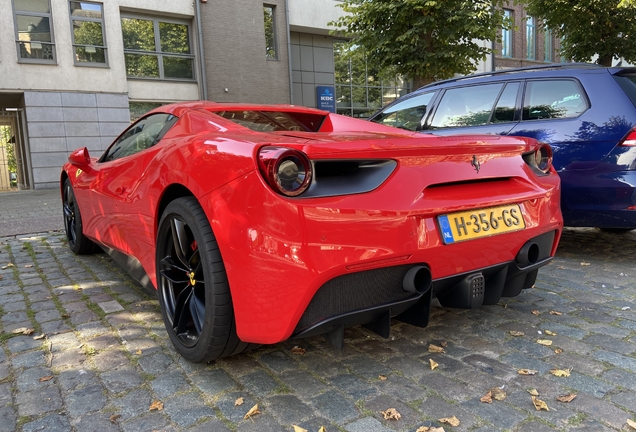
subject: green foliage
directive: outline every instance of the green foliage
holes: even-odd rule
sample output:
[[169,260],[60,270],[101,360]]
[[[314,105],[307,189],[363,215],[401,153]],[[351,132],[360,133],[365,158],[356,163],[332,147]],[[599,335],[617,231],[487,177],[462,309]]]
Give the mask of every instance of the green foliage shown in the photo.
[[498,38],[498,29],[509,24],[503,22],[503,1],[497,0],[344,0],[341,6],[348,14],[331,23],[339,29],[337,33],[350,38],[349,47],[362,49],[366,53],[369,64],[375,64],[384,75],[399,74],[421,82],[449,78],[458,73],[466,74],[475,70],[474,60],[483,60],[492,48],[479,46],[479,40],[494,40]]
[[275,39],[274,12],[274,8],[270,6],[264,6],[264,27],[265,31],[266,53],[266,57],[272,59],[276,59],[277,57],[276,52]]
[[6,155],[7,161],[8,171],[15,173],[17,172],[17,162],[15,152],[15,148],[14,144],[10,142],[11,138],[12,138],[11,129],[9,126],[0,126],[0,147],[4,147]]
[[588,62],[595,54],[599,55],[597,63],[606,66],[611,66],[612,59],[621,57],[630,62],[636,62],[636,35],[634,31],[636,24],[636,0],[578,0],[574,2],[567,0],[521,0],[524,4],[528,14],[544,20],[544,25],[551,29],[556,36],[563,38],[561,55],[576,61]]

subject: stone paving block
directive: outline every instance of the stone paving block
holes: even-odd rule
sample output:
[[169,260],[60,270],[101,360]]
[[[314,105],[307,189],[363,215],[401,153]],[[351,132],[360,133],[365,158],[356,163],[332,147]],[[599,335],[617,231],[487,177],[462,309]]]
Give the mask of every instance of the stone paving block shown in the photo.
[[546,362],[554,367],[551,368],[564,369],[572,369],[589,376],[597,376],[606,369],[602,363],[594,360],[587,356],[578,355],[577,353],[564,352],[560,354],[555,354],[551,357],[545,358]]
[[[370,400],[365,403],[364,406],[365,411],[369,411],[373,412],[376,419],[390,429],[404,430],[405,428],[415,426],[419,421],[421,414],[413,409],[413,408],[397,400],[391,396],[386,395],[382,395]],[[399,421],[385,420],[382,412],[387,410],[389,408],[395,408],[401,415]]]
[[118,393],[138,387],[143,381],[138,372],[130,367],[125,369],[119,369],[102,373],[101,378],[106,388],[113,393]]
[[12,404],[13,401],[11,389],[11,383],[2,383],[4,384],[0,384],[0,406],[5,406],[11,404]]
[[477,398],[460,403],[460,406],[476,415],[500,428],[512,428],[526,419],[527,415],[509,406],[502,403],[496,404],[487,404],[483,403]]
[[25,311],[18,311],[16,312],[9,312],[4,314],[0,319],[5,326],[11,324],[13,324],[21,322],[28,321],[28,318]]
[[11,303],[9,303],[2,305],[2,310],[6,313],[16,312],[20,311],[24,311],[27,309],[26,304],[23,300],[19,300]]
[[[546,361],[536,359],[525,354],[515,352],[501,357],[501,361],[510,365],[514,368],[515,375],[518,375],[518,369],[528,369],[537,370],[541,374],[545,374],[549,372],[549,370],[554,368],[554,366]],[[546,358],[548,361],[550,358]]]
[[331,421],[340,424],[346,423],[360,417],[359,413],[354,404],[343,396],[333,390],[331,390],[313,398],[310,402],[311,404],[318,413]]
[[5,406],[0,408],[0,432],[13,432],[16,430],[16,426],[17,414],[12,406]]
[[85,338],[91,338],[101,334],[107,333],[111,330],[107,328],[100,322],[92,322],[88,323],[81,324],[76,326],[76,331],[79,331],[80,337]]
[[217,432],[231,432],[220,419],[213,418],[201,423],[196,425],[190,428],[186,429],[187,432],[208,432],[212,431]]
[[150,355],[139,358],[139,366],[147,373],[156,375],[161,374],[168,372],[171,366],[174,362],[172,358],[165,354],[161,353],[156,353],[151,355]]
[[151,381],[151,386],[156,395],[162,398],[164,398],[175,395],[177,393],[184,392],[190,389],[191,385],[187,380],[185,375],[178,371],[173,371],[169,373],[158,377]]
[[[537,411],[532,401],[531,395],[525,390],[516,390],[508,394],[505,400],[508,405],[512,404],[516,408],[524,411],[528,414],[541,419],[551,424],[558,425],[564,425],[569,423],[570,419],[577,417],[578,413],[571,409],[568,403],[562,403],[551,397],[541,394],[537,397],[547,403],[550,411],[541,410]],[[493,400],[493,405],[500,403]]]
[[297,363],[284,353],[280,351],[274,351],[261,355],[258,360],[273,371],[277,373],[281,373],[287,370],[294,369],[297,367]]
[[124,311],[124,309],[118,301],[114,300],[110,301],[109,301],[98,303],[98,306],[107,314]]
[[[239,423],[244,419],[244,415],[258,402],[245,392],[230,392],[222,395],[215,404],[221,412],[224,417],[233,423]],[[243,398],[244,402],[240,405],[236,405],[236,402],[239,398]]]
[[631,373],[621,369],[615,368],[606,371],[599,377],[602,379],[611,383],[616,387],[620,387],[631,390],[636,391],[636,374]]
[[71,329],[71,327],[63,321],[49,321],[51,322],[42,323],[40,326],[42,333],[47,334],[51,334],[69,332]]
[[50,321],[60,320],[61,319],[61,315],[58,311],[57,309],[50,309],[35,313],[35,318],[36,322],[41,323],[47,322]]
[[92,357],[95,367],[100,371],[110,371],[130,367],[131,363],[127,356],[123,352],[118,349],[113,349],[101,352],[93,356]]
[[611,402],[625,408],[633,413],[636,413],[636,392],[632,391],[625,391],[611,396]]
[[586,329],[592,332],[598,333],[600,334],[617,338],[623,338],[628,336],[631,332],[630,330],[614,326],[599,324],[593,323],[595,324],[589,324]]
[[75,349],[69,349],[53,353],[53,357],[51,362],[51,366],[54,370],[59,371],[70,369],[75,369],[89,367],[87,362],[88,358],[81,350]]
[[368,385],[368,383],[353,374],[344,374],[331,378],[330,382],[336,387],[356,401],[369,399],[377,395],[379,390],[372,385]]
[[[595,347],[602,348],[607,351],[612,351],[620,354],[627,355],[634,353],[636,350],[636,344],[628,342],[623,341],[623,340],[598,334],[593,334],[583,341]],[[576,351],[580,353],[580,351]]]
[[7,342],[7,346],[11,353],[16,353],[21,352],[41,347],[43,342],[39,340],[34,340],[32,336],[19,336],[11,338]]
[[393,430],[386,427],[378,420],[372,417],[365,417],[355,421],[346,425],[345,430],[349,432],[390,432]]
[[636,359],[618,354],[601,350],[597,350],[591,354],[596,359],[610,363],[620,368],[626,369],[632,373],[636,373]]
[[346,359],[343,364],[350,369],[352,373],[368,379],[372,379],[376,378],[380,375],[387,375],[391,370],[388,366],[365,356],[359,356]]
[[449,399],[460,401],[467,400],[474,397],[474,390],[466,384],[455,380],[440,373],[435,374],[431,374],[419,380],[419,384],[425,388],[433,390],[440,394],[442,396]]
[[614,406],[603,400],[595,398],[585,393],[579,393],[576,399],[571,402],[571,408],[586,413],[593,419],[606,424],[613,428],[620,429],[625,425],[625,421],[626,413],[622,410]]
[[10,372],[10,370],[8,362],[3,362],[1,363],[0,364],[0,380],[4,380],[5,379],[9,376]]
[[262,367],[261,364],[246,354],[239,354],[239,355],[227,357],[216,361],[215,364],[226,371],[233,376],[237,376],[244,375]]
[[85,345],[90,348],[100,351],[112,348],[119,347],[120,343],[119,339],[114,336],[110,333],[106,333],[91,338],[85,341]]
[[51,346],[51,351],[55,353],[63,350],[72,349],[79,349],[81,343],[73,332],[62,333],[48,336],[48,340]]
[[49,386],[44,388],[26,392],[19,392],[16,399],[17,401],[18,411],[20,416],[28,416],[37,415],[61,409],[63,404],[58,388],[55,386]]
[[281,385],[265,371],[261,369],[249,374],[243,376],[237,379],[250,393],[258,397],[266,396],[276,391],[281,389]]
[[32,368],[38,366],[43,366],[45,363],[45,359],[44,352],[39,350],[27,352],[13,356],[11,362],[14,369],[28,368]]
[[307,405],[301,401],[294,395],[275,395],[269,398],[265,407],[267,413],[272,415],[279,423],[287,425],[290,424],[297,424],[309,419],[314,416],[313,410]]
[[347,368],[342,364],[332,359],[326,360],[323,354],[307,354],[299,357],[299,360],[305,365],[307,369],[312,371],[319,376],[328,377],[348,372]]
[[25,432],[66,432],[71,430],[71,426],[69,420],[65,416],[58,414],[49,414],[39,419],[24,424],[22,431]]
[[91,385],[96,385],[100,383],[95,373],[89,370],[81,369],[71,369],[60,372],[57,376],[57,382],[62,389],[68,391]]
[[80,324],[88,323],[100,320],[99,318],[93,311],[89,310],[84,310],[86,311],[76,313],[72,313],[70,317],[70,321],[76,326]]
[[251,431],[266,432],[280,432],[286,429],[281,425],[271,416],[267,414],[260,414],[249,420],[243,420],[238,426],[236,430],[238,432],[247,432]]
[[518,338],[514,338],[504,344],[508,348],[520,351],[530,356],[538,358],[544,358],[551,355],[555,352],[547,347],[537,344],[536,341],[531,341],[524,339]]
[[124,432],[131,432],[150,431],[159,430],[167,432],[171,432],[176,430],[169,423],[169,421],[163,412],[153,411],[136,418],[129,421],[120,423],[120,426]]
[[33,302],[33,299],[30,298],[31,302],[30,307],[31,310],[35,312],[40,312],[46,310],[54,309],[56,308],[55,303],[54,303],[48,299],[44,299],[41,301]]
[[461,421],[460,426],[456,429],[464,431],[469,430],[477,424],[479,420],[477,416],[467,410],[460,404],[453,405],[436,396],[432,396],[427,398],[420,403],[419,410],[423,413],[423,417],[433,421],[435,426],[438,427],[445,426],[436,421],[439,419],[455,416]]
[[114,399],[114,403],[118,408],[118,412],[121,416],[121,422],[134,417],[141,413],[148,411],[153,399],[151,395],[147,390],[142,389],[133,390],[133,391],[120,398]]
[[214,411],[208,406],[204,404],[202,398],[198,395],[194,393],[190,393],[178,396],[164,401],[164,410],[171,420],[176,423],[181,427],[188,427],[206,418],[215,416]]
[[111,413],[106,412],[97,412],[88,414],[82,416],[78,422],[74,425],[77,431],[88,432],[118,432],[121,430],[117,423],[110,420]]
[[114,327],[118,327],[124,325],[134,323],[133,315],[129,311],[124,311],[119,313],[114,313],[106,316],[106,320],[110,325]]
[[195,386],[201,391],[208,396],[213,396],[221,392],[230,391],[235,390],[238,386],[236,382],[224,371],[219,369],[206,369],[195,375],[189,376]]
[[297,395],[304,399],[308,399],[317,395],[327,390],[328,387],[323,383],[317,379],[311,374],[303,370],[294,370],[283,373],[279,376],[280,380]]
[[103,387],[100,385],[91,385],[72,391],[65,395],[64,399],[65,399],[66,408],[71,417],[79,417],[91,412],[100,410],[105,406],[107,401],[105,396],[103,394]]

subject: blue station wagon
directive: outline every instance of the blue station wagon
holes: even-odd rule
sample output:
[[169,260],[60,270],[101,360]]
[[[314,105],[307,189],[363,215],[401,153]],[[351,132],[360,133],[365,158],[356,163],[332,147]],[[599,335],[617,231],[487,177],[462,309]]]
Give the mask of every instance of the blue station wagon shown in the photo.
[[608,68],[590,64],[553,64],[483,73],[432,83],[398,99],[372,116],[371,121],[410,130],[439,135],[462,134],[493,134],[527,136],[550,144],[553,150],[553,163],[562,180],[562,211],[566,226],[595,227],[618,232],[636,228],[636,104],[636,68]]

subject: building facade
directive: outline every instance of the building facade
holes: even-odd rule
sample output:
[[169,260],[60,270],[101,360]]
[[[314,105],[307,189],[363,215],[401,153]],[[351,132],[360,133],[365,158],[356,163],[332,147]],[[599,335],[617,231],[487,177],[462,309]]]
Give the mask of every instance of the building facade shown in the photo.
[[[337,0],[112,0],[105,1],[48,0],[0,0],[0,74],[0,190],[57,187],[60,169],[72,150],[85,146],[96,157],[135,119],[152,108],[171,102],[206,99],[218,102],[287,103],[318,107],[317,88],[333,90],[338,113],[365,118],[388,103],[411,90],[409,82],[398,79],[383,82],[363,58],[351,59],[345,56],[343,41],[331,35],[329,24],[344,14]],[[496,56],[475,64],[476,71],[557,61],[558,44],[553,39],[549,49],[538,26],[530,27],[521,7],[511,5],[509,12],[518,29],[503,35],[503,42],[496,45]],[[531,59],[528,40],[532,41],[534,53]]]

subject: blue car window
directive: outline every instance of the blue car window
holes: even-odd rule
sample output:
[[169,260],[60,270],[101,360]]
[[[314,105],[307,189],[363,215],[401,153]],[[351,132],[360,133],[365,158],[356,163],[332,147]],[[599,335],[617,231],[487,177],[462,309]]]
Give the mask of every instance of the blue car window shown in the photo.
[[585,111],[588,107],[587,101],[579,85],[573,80],[538,80],[536,81],[528,81],[525,90],[523,112],[522,120],[553,119],[557,119],[577,117]]
[[429,92],[405,100],[394,105],[388,107],[382,112],[371,120],[375,122],[412,131],[420,130],[421,121],[426,113],[427,107],[431,100],[435,92]]
[[483,125],[488,124],[494,104],[504,85],[503,83],[491,84],[457,88],[447,90],[444,94],[432,120],[431,127],[435,128],[458,127]]

